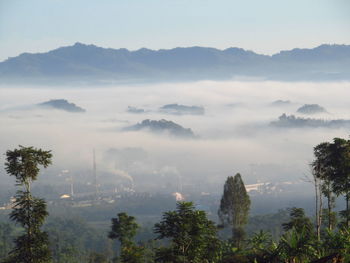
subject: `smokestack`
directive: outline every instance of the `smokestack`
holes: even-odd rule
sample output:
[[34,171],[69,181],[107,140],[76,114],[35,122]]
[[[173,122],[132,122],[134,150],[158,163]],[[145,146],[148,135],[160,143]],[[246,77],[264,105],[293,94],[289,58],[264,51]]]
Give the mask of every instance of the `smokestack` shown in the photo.
[[178,174],[178,192],[180,192],[181,193],[183,188],[182,183],[182,178],[180,174]]
[[72,184],[74,184],[73,180],[73,176],[71,173],[70,180],[70,184],[71,182],[70,187],[71,197],[73,200],[74,194],[74,185]]
[[72,200],[74,197],[74,186],[73,175],[70,171],[66,169],[67,170],[62,170],[61,172],[61,176],[62,174],[66,174],[68,176],[70,176],[64,180],[68,181],[70,184],[70,196]]
[[93,174],[94,178],[95,192],[95,198],[97,201],[99,194],[99,192],[97,179],[96,164],[95,149],[93,149]]

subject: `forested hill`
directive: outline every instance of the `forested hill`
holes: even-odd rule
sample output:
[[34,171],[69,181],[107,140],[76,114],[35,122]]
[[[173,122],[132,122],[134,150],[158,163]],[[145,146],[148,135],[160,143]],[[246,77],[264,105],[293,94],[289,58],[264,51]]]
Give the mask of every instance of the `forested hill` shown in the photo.
[[239,48],[230,48],[223,50],[201,47],[177,48],[166,50],[152,50],[143,48],[136,51],[130,51],[126,49],[114,49],[76,43],[72,46],[63,47],[44,53],[31,54],[24,53],[16,57],[10,58],[0,63],[0,77],[2,81],[41,80],[92,80],[96,81],[107,80],[118,81],[171,80],[229,79],[234,77],[243,78],[257,78],[283,80],[350,80],[350,45],[324,45],[311,49],[295,49],[278,53],[271,56],[262,55]]

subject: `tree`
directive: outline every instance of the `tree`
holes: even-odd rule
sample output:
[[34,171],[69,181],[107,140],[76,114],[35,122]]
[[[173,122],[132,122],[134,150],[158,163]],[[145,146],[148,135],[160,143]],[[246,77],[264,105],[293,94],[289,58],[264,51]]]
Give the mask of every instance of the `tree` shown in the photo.
[[281,238],[279,244],[278,249],[281,259],[285,259],[285,262],[292,263],[299,263],[308,262],[308,260],[312,259],[317,256],[317,251],[316,251],[314,242],[309,237],[306,229],[302,228],[301,230],[297,230],[297,229],[293,227],[287,231]]
[[321,235],[321,230],[323,215],[323,206],[322,187],[322,180],[318,177],[316,172],[312,172],[313,178],[313,183],[315,190],[315,224],[316,228],[317,240],[320,241]]
[[50,217],[48,221],[45,223],[44,230],[48,233],[51,253],[53,262],[58,263],[73,263],[88,262],[90,255],[92,251],[103,255],[110,259],[112,253],[109,251],[112,241],[107,238],[105,233],[94,228],[81,218],[72,218],[65,216],[63,217]]
[[[331,187],[332,185],[332,174],[333,170],[331,162],[330,142],[324,142],[314,147],[314,152],[315,160],[311,164],[312,169],[312,173],[314,177],[315,183],[315,187],[316,191],[320,190],[327,200],[327,212],[326,216],[328,223],[328,228],[330,231],[334,227],[335,223],[332,219],[334,214],[333,210],[335,201],[334,194]],[[316,207],[316,211],[318,211],[316,216],[317,224],[317,233],[321,232],[320,231],[322,213],[322,209],[318,208],[323,206],[321,205],[322,199],[320,198]]]
[[135,218],[124,213],[119,213],[117,218],[112,218],[112,223],[111,230],[108,237],[112,239],[117,239],[120,241],[121,249],[120,258],[122,262],[127,262],[134,263],[143,262],[142,257],[143,259],[143,248],[139,247],[134,244],[133,239],[136,234],[139,225],[135,222]]
[[276,245],[272,240],[271,234],[262,230],[260,230],[260,231],[256,233],[248,240],[248,244],[252,254],[253,258],[253,262],[273,262],[274,257],[276,257],[277,251],[276,253],[277,247]]
[[243,182],[240,174],[238,173],[233,177],[229,176],[225,182],[223,195],[221,199],[220,208],[218,212],[219,217],[222,225],[231,225],[232,227],[233,242],[239,250],[245,235],[244,227],[247,222],[250,205],[250,199]]
[[323,201],[322,184],[322,180],[319,175],[318,171],[314,168],[312,164],[311,163],[312,174],[313,178],[311,179],[310,180],[308,176],[305,177],[305,182],[308,182],[313,184],[315,191],[315,223],[317,239],[319,242],[321,238],[321,231],[323,215],[324,210],[323,207]]
[[184,263],[194,263],[217,262],[220,258],[220,242],[215,235],[217,231],[213,221],[208,220],[204,211],[196,210],[191,202],[178,202],[176,211],[171,211],[165,212],[160,223],[155,224],[154,231],[158,235],[157,239],[169,238],[171,242],[169,247],[162,248],[158,249],[156,256],[156,261],[161,262]]
[[345,223],[348,228],[350,225],[350,210],[349,212],[350,204],[349,205],[350,197],[350,140],[347,140],[339,138],[334,138],[332,143],[323,143],[315,147],[314,151],[316,159],[313,164],[314,170],[318,175],[325,182],[323,191],[327,197],[329,213],[328,217],[329,219],[333,218],[330,209],[333,201],[331,198],[331,193],[335,193],[337,196],[344,195],[346,202],[346,209],[341,213],[345,219]]
[[23,188],[17,191],[15,198],[14,207],[10,215],[10,219],[24,228],[24,233],[15,239],[15,247],[10,253],[6,262],[27,263],[40,263],[49,262],[51,257],[48,245],[48,237],[46,233],[40,230],[48,214],[46,207],[46,202],[42,199],[33,197],[31,193],[31,183],[36,180],[39,172],[39,165],[45,168],[51,163],[52,155],[50,151],[45,151],[31,147],[27,147],[19,146],[19,149],[6,151],[6,159],[5,168],[8,174],[16,177],[16,181],[18,186]]
[[323,244],[322,244],[324,249],[326,253],[326,255],[337,255],[338,258],[340,258],[339,262],[350,262],[350,229],[338,229],[338,231],[336,232],[327,230],[326,233]]
[[345,196],[346,204],[346,208],[343,213],[347,227],[350,227],[350,213],[349,209],[350,193],[350,141],[344,139],[338,138],[334,138],[333,142],[330,146],[330,154],[331,152],[330,162],[333,172],[331,175],[332,187],[333,192],[338,196],[343,195]]
[[287,231],[294,229],[298,232],[302,232],[303,231],[306,236],[310,239],[313,237],[313,226],[310,219],[307,217],[305,215],[304,209],[294,207],[290,209],[290,221],[282,224],[284,230]]
[[281,250],[283,255],[288,258],[289,262],[305,262],[302,260],[312,258],[317,256],[318,252],[317,248],[317,244],[313,230],[313,225],[310,219],[307,217],[305,215],[304,209],[294,207],[290,209],[290,221],[282,224],[284,230],[287,231],[281,238],[280,244],[279,246]]

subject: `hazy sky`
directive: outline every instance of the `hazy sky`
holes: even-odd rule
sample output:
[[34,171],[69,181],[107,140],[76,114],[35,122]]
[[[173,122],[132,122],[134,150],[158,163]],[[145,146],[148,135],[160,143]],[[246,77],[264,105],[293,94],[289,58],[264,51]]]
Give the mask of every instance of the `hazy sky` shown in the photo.
[[23,52],[33,52],[46,51],[64,45],[70,45],[76,42],[91,43],[105,47],[136,49],[143,47],[155,49],[197,45],[224,48],[235,46],[268,54],[284,49],[290,49],[296,47],[313,47],[323,43],[350,44],[350,0],[248,0],[244,1],[226,0],[69,0],[0,0],[0,61]]

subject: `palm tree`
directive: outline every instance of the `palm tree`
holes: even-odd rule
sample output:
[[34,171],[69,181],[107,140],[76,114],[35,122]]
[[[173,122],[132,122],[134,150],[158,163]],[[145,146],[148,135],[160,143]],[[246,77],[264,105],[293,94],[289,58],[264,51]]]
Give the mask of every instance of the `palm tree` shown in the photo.
[[254,259],[254,262],[272,262],[276,259],[277,253],[277,245],[272,240],[271,234],[262,230],[259,231],[259,232],[253,235],[253,237],[248,240],[248,245],[250,248],[253,255],[252,255]]
[[280,256],[286,263],[302,263],[315,257],[316,257],[317,253],[314,242],[313,240],[309,238],[305,229],[298,231],[294,228],[285,233],[281,238],[278,248]]
[[339,255],[340,259],[340,262],[349,262],[350,260],[350,228],[345,228],[337,231],[338,232],[333,232],[329,230],[327,230],[325,238],[323,244],[322,244],[325,251],[325,254],[332,255],[330,254],[335,254]]

